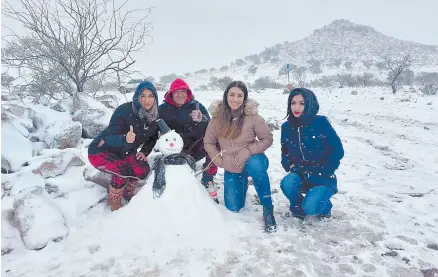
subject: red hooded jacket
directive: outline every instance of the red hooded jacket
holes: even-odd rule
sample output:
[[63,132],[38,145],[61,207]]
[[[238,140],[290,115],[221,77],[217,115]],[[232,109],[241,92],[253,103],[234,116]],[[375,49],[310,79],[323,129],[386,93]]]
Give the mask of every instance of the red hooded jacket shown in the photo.
[[187,99],[185,103],[184,104],[188,103],[191,99],[192,99],[193,95],[191,90],[187,84],[183,79],[179,78],[178,78],[174,81],[173,81],[170,87],[170,90],[166,93],[164,98],[166,102],[174,106],[177,106],[172,97],[172,93],[177,90],[182,89],[184,89],[188,91]]

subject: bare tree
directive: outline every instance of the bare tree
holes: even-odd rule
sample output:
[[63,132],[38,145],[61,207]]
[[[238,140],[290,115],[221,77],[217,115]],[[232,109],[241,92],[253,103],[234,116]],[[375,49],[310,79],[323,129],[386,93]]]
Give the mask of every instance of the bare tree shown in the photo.
[[225,90],[227,87],[233,80],[231,77],[227,76],[220,78],[217,80],[217,87],[221,90]]
[[307,69],[305,66],[301,66],[299,67],[298,67],[294,70],[291,71],[292,76],[295,78],[298,83],[299,86],[302,87],[306,85],[307,83]]
[[331,59],[330,60],[329,65],[331,65],[333,67],[339,68],[342,63],[342,59],[340,58],[333,58]]
[[373,64],[373,60],[362,60],[362,64],[366,67],[367,70],[369,70]]
[[374,75],[368,72],[364,72],[363,74],[359,75],[356,76],[356,78],[362,86],[366,87],[369,86],[374,77]]
[[251,65],[248,69],[248,73],[253,74],[251,75],[255,75],[256,71],[257,73],[258,67],[254,65]]
[[412,64],[413,60],[411,56],[408,54],[402,57],[397,57],[395,58],[388,55],[385,55],[381,57],[382,61],[380,62],[378,67],[382,69],[388,70],[388,80],[390,85],[392,89],[394,95],[397,91],[397,81],[400,76],[404,71],[409,69]]
[[323,64],[323,60],[315,59],[311,58],[313,59],[309,59],[307,62],[309,66],[310,71],[315,74],[319,74],[323,72],[321,68],[322,64]]
[[7,88],[9,93],[10,93],[10,88],[12,84],[15,79],[15,78],[6,73],[2,73],[1,76],[1,86]]
[[[5,49],[2,54],[2,62],[13,67],[24,67],[32,70],[32,64],[36,61],[41,61],[59,66],[62,70],[75,85],[78,92],[83,92],[86,81],[93,79],[107,71],[125,70],[135,63],[131,55],[142,49],[146,42],[151,25],[146,19],[150,13],[151,9],[128,10],[125,1],[120,5],[116,5],[117,0],[15,0],[13,4],[7,0],[2,5],[2,14],[13,19],[24,26],[29,35],[23,36],[13,33],[13,41],[7,41]],[[30,41],[37,43],[25,43]],[[13,46],[15,51],[10,50]]]

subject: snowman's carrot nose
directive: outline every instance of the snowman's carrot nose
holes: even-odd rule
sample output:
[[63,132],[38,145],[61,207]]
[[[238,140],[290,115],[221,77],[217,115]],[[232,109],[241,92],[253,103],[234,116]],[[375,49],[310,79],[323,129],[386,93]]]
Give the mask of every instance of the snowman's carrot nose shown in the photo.
[[174,143],[170,143],[170,147],[173,147],[174,145]]

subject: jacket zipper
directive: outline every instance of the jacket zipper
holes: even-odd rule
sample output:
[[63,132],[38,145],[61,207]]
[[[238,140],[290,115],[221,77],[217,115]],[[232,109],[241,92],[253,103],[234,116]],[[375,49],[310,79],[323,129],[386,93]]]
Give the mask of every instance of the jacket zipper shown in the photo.
[[233,152],[232,150],[233,154],[233,157],[236,163],[239,167],[241,169],[243,169],[239,163],[238,162],[236,158],[234,147],[233,139],[232,141],[231,139],[232,148]]
[[[298,131],[299,147],[300,151],[302,155],[303,161],[306,161],[305,157],[303,153],[301,145],[302,145],[301,142],[301,138],[300,127],[298,127]],[[308,177],[310,177],[310,173],[308,171],[307,175],[308,173]]]

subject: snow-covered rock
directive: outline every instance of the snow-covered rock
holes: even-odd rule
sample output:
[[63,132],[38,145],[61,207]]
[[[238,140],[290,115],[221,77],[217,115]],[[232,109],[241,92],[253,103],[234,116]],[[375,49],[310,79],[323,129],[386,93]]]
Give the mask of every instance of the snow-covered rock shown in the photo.
[[46,127],[45,132],[46,130],[45,141],[50,148],[56,148],[61,149],[68,148],[72,148],[76,147],[81,138],[82,134],[82,124],[79,122],[73,122],[57,122],[53,123]]
[[84,138],[94,138],[108,126],[110,119],[112,114],[111,114],[106,107],[105,110],[93,108],[88,109],[80,110],[74,113],[72,119],[81,123],[82,125],[82,134]]
[[46,142],[34,141],[36,142],[32,142],[33,148],[33,156],[39,156],[42,151],[49,148]]
[[2,180],[1,183],[1,198],[3,198],[5,196],[9,196],[10,194],[10,190],[12,189],[12,185],[10,181]]
[[112,177],[110,173],[105,173],[96,169],[91,166],[87,166],[89,167],[85,167],[83,172],[83,176],[86,181],[89,181],[99,185],[105,188],[107,188],[111,181],[111,177]]
[[[43,189],[45,184],[45,180],[42,176],[34,174],[31,172],[27,172],[23,170],[16,173],[2,176],[2,182],[7,182],[11,183],[8,195],[13,197],[17,197],[22,192],[35,187],[39,187]],[[8,188],[5,186],[6,190]]]
[[71,113],[71,112],[73,109],[73,99],[71,98],[67,98],[69,99],[62,99],[58,101],[53,105],[51,106],[51,110],[52,109],[59,112],[67,112]]
[[[47,155],[39,156],[37,160],[32,163],[29,167],[32,171],[32,173],[40,175],[45,178],[54,177],[64,174],[67,169],[72,166],[81,166],[85,165],[85,164],[81,157],[79,150],[68,148],[70,149],[59,150],[51,152]],[[43,153],[48,152],[47,150],[44,150]]]
[[34,132],[36,128],[33,123],[33,119],[37,113],[32,109],[14,103],[2,104],[2,123],[8,122],[17,127],[24,136],[28,136],[29,132]]
[[68,232],[64,217],[61,211],[50,198],[45,190],[39,187],[35,187],[21,192],[15,199],[13,205],[13,225],[19,230],[21,239],[27,248],[33,250],[38,250],[44,248],[48,242],[53,241],[57,242],[62,240],[67,236]]
[[3,123],[1,130],[1,147],[2,167],[3,171],[11,171],[15,172],[31,158],[33,153],[33,147],[32,142],[23,136],[19,129],[10,123]]
[[73,105],[72,111],[71,111],[73,114],[80,110],[92,109],[92,108],[104,110],[108,108],[103,104],[97,100],[83,92],[79,92],[74,94],[72,99]]
[[[1,256],[6,255],[18,248],[24,248],[17,229],[10,224],[13,222],[13,211],[12,207],[13,199],[2,200],[2,205],[9,206],[6,208],[2,207],[1,220]],[[7,201],[9,203],[3,203]]]
[[117,97],[117,96],[109,94],[105,94],[107,95],[104,95],[96,97],[96,99],[100,101],[102,103],[108,108],[113,109],[117,108],[119,105],[119,101]]

